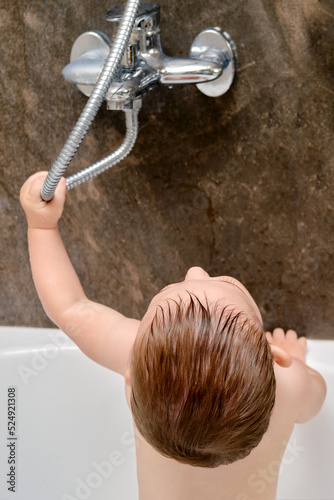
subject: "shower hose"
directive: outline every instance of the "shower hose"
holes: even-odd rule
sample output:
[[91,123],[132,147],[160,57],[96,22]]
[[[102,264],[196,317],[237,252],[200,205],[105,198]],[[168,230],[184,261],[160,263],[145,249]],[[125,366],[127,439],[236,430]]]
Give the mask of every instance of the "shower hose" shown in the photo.
[[[61,151],[52,166],[45,180],[41,190],[41,196],[44,201],[49,201],[52,199],[57,186],[78,149],[97,113],[103,101],[117,70],[127,46],[133,29],[140,2],[140,0],[128,0],[125,9],[115,40],[111,47],[108,57],[94,89],[76,124]],[[103,159],[92,165],[66,178],[66,185],[68,190],[88,180],[116,164],[128,155],[135,143],[138,131],[138,110],[125,110],[126,122],[126,135],[124,141],[118,149]]]

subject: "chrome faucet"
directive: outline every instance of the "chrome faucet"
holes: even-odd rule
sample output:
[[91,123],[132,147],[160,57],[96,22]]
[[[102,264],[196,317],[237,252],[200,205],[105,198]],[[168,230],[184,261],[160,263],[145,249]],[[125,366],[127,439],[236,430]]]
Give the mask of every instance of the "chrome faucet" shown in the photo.
[[[188,58],[173,58],[164,54],[161,43],[160,26],[160,4],[146,3],[141,3],[135,21],[135,25],[116,77],[110,86],[105,98],[108,109],[139,109],[141,105],[141,99],[148,90],[159,84],[170,86],[194,83],[206,95],[216,97],[225,93],[232,84],[236,68],[236,52],[234,44],[228,34],[217,27],[206,29],[197,36],[192,44]],[[110,50],[111,42],[106,35],[98,31],[88,31],[79,36],[73,45],[69,64],[63,70],[64,79],[76,84],[86,96],[90,96],[101,72]],[[116,7],[107,13],[105,17],[107,21],[116,23],[121,20],[123,13],[123,7]]]
[[70,62],[62,71],[65,79],[75,84],[89,98],[79,118],[62,149],[53,164],[44,182],[41,192],[42,199],[48,201],[52,199],[57,186],[78,149],[103,101],[107,100],[107,108],[124,110],[126,122],[126,134],[122,144],[113,152],[104,158],[66,178],[67,190],[71,189],[112,167],[128,155],[135,144],[138,132],[138,115],[144,94],[158,84],[168,86],[195,83],[201,92],[209,96],[216,97],[225,93],[231,86],[236,69],[236,50],[233,42],[227,33],[216,27],[203,30],[194,40],[188,58],[175,58],[165,55],[162,49],[160,33],[160,4],[143,3],[139,0],[127,0],[125,8],[117,7],[106,13],[106,21],[120,22],[113,45],[106,35],[98,31],[88,31],[79,36],[72,46]]

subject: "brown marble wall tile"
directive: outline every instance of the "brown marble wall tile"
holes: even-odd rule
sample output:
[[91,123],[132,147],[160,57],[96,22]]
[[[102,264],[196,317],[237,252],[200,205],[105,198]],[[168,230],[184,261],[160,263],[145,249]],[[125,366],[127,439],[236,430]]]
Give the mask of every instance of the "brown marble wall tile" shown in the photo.
[[[226,0],[188,1],[161,0],[162,13],[161,20],[163,46],[166,53],[173,56],[186,55],[194,38],[203,28],[218,25],[230,33],[237,46],[239,59],[238,74],[231,90],[224,96],[214,99],[204,96],[193,86],[155,89],[145,97],[140,115],[140,131],[136,146],[128,158],[105,174],[71,191],[68,195],[61,230],[71,257],[89,296],[134,317],[140,318],[154,293],[167,283],[181,280],[189,266],[201,265],[212,275],[229,274],[241,280],[251,291],[263,314],[266,329],[278,326],[293,328],[310,337],[334,338],[334,271],[333,264],[334,230],[334,150],[333,131],[334,71],[333,38],[334,3],[330,0]],[[0,0],[1,71],[0,76],[0,213],[2,230],[0,276],[1,324],[46,326],[50,325],[41,307],[32,284],[28,261],[24,216],[18,202],[19,188],[27,176],[38,170],[47,170],[60,150],[87,99],[62,79],[61,70],[68,61],[72,44],[79,34],[90,29],[98,29],[110,35],[111,26],[102,19],[112,2],[68,0]],[[101,109],[71,168],[72,172],[106,155],[121,143],[124,132],[123,113]]]

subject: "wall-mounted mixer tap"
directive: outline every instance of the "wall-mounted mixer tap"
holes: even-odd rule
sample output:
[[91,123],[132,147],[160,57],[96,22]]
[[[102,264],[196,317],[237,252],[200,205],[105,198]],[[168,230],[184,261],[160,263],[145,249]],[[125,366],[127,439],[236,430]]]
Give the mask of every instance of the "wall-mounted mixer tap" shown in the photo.
[[[161,43],[160,26],[160,4],[141,3],[135,21],[134,27],[117,76],[110,86],[105,98],[109,109],[124,109],[138,106],[143,95],[154,86],[158,84],[169,86],[194,83],[206,95],[215,97],[224,94],[231,86],[234,76],[236,64],[236,52],[233,42],[227,33],[218,28],[210,28],[203,31],[196,37],[191,47],[189,58],[173,58],[164,54]],[[106,35],[98,31],[89,31],[79,36],[73,45],[70,58],[71,62],[63,69],[63,75],[65,79],[75,84],[86,96],[90,96],[110,51],[111,43]],[[122,17],[123,8],[117,7],[106,13],[106,21],[119,22]]]
[[120,24],[113,44],[106,35],[98,31],[89,31],[79,36],[73,45],[69,64],[62,70],[65,79],[75,84],[89,98],[76,124],[50,170],[41,190],[41,197],[46,201],[51,200],[58,184],[79,147],[98,111],[103,101],[106,100],[108,109],[120,109],[125,112],[126,126],[126,133],[123,143],[112,153],[95,163],[66,178],[68,190],[108,169],[126,157],[130,152],[135,144],[138,132],[138,114],[144,94],[156,85],[195,84],[206,95],[216,97],[225,93],[231,86],[236,68],[236,52],[234,44],[228,34],[217,27],[206,29],[197,36],[192,44],[188,58],[175,58],[165,55],[162,49],[160,31],[160,8],[159,4],[143,3],[139,0],[127,0],[125,8],[117,7],[106,14],[106,20]]

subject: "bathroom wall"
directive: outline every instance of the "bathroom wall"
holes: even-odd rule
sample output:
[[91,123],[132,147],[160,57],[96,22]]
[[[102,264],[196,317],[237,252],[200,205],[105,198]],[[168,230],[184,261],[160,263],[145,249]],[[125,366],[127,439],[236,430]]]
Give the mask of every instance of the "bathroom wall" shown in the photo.
[[[88,296],[140,319],[153,295],[166,284],[182,280],[188,267],[201,265],[212,275],[230,274],[243,282],[259,304],[267,329],[277,326],[296,329],[302,334],[316,338],[334,338],[334,142],[333,137],[334,67],[334,4],[332,0],[194,0],[160,0],[163,48],[171,56],[187,55],[193,39],[205,27],[220,26],[231,35],[237,46],[239,61],[237,77],[231,90],[224,96],[215,99],[204,96],[193,86],[155,89],[145,97],[140,115],[139,139],[130,157],[108,172],[68,193],[61,231],[71,257]],[[33,287],[28,261],[25,218],[18,201],[19,189],[26,178],[37,170],[47,170],[63,145],[87,99],[76,88],[63,80],[61,70],[68,62],[72,44],[78,35],[90,29],[98,29],[110,35],[112,26],[104,20],[104,13],[115,4],[106,1],[56,0],[0,0],[1,75],[0,80],[0,204],[1,208],[0,325],[50,326]],[[110,112],[102,109],[69,170],[73,172],[106,155],[119,145],[124,135],[124,118],[121,112]]]

